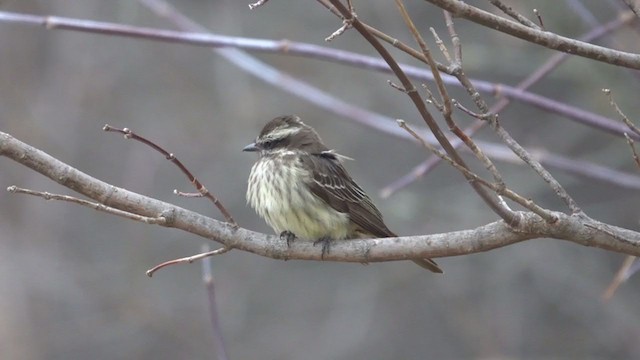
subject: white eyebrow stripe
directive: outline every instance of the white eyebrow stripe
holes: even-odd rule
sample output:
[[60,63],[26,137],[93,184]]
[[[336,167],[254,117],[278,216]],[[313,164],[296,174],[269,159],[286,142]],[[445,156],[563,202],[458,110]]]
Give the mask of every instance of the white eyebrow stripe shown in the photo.
[[268,134],[269,139],[283,139],[291,135],[300,131],[300,128],[294,127],[295,128],[291,128],[287,127],[289,128],[277,128]]

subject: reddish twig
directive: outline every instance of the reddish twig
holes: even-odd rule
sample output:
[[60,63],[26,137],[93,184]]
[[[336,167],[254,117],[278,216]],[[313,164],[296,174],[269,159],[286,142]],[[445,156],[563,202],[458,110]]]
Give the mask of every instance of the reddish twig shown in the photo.
[[103,128],[104,131],[122,133],[126,139],[131,139],[136,140],[148,146],[161,153],[166,159],[171,161],[175,165],[184,173],[197,190],[200,195],[207,198],[212,201],[224,217],[226,221],[237,228],[237,224],[231,215],[217,197],[212,194],[184,165],[181,161],[177,159],[173,153],[170,153],[155,143],[137,134],[127,128],[119,129],[106,124]]
[[602,295],[602,300],[606,302],[612,298],[619,286],[625,282],[629,278],[631,274],[630,270],[633,264],[636,259],[636,256],[629,256],[631,255],[625,257],[624,261],[611,282],[607,288]]
[[165,267],[178,264],[189,264],[195,261],[207,258],[213,256],[223,254],[231,250],[231,247],[223,247],[212,251],[206,252],[191,256],[187,257],[180,258],[167,261],[155,266],[147,271],[146,273],[149,277],[153,276],[155,272]]

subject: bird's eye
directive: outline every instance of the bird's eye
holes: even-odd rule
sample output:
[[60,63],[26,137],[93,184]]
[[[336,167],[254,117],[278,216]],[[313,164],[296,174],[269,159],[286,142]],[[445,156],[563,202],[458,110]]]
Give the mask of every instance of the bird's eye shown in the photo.
[[273,143],[273,141],[264,141],[262,144],[263,148],[264,148],[268,149],[272,147]]
[[271,149],[275,147],[280,141],[281,140],[267,140],[262,143],[262,147],[266,149]]

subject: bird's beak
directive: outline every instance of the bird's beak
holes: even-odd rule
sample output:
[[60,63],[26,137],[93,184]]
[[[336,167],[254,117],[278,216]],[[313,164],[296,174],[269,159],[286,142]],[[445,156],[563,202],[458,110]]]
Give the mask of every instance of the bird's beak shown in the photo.
[[250,144],[249,144],[245,146],[242,150],[242,151],[247,152],[255,152],[259,150],[255,142]]

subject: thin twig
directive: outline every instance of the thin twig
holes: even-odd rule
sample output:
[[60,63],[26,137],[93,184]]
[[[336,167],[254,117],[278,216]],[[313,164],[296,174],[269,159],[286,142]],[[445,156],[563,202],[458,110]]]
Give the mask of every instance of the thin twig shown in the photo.
[[414,38],[419,45],[423,54],[429,61],[430,67],[444,105],[442,113],[449,128],[471,151],[483,164],[493,177],[495,182],[498,186],[505,187],[504,180],[493,163],[474,142],[471,138],[464,133],[457,125],[452,116],[452,102],[447,90],[437,69],[433,64],[434,62],[432,55],[426,43],[415,26],[409,14],[401,0],[396,0],[396,4],[407,26],[411,32]]
[[442,113],[444,110],[444,105],[437,100],[429,88],[426,84],[422,84],[422,86],[427,94],[426,99],[427,99],[427,103],[429,103],[435,106],[438,111]]
[[252,3],[248,5],[251,10],[255,9],[256,8],[265,4],[268,0],[258,0],[257,2],[253,3]]
[[481,25],[536,44],[552,49],[602,62],[633,69],[640,69],[640,54],[619,51],[566,37],[550,32],[530,28],[512,20],[495,15],[471,5],[464,1],[438,0],[425,0],[428,2],[444,10],[451,12],[454,16],[458,16],[477,23]]
[[[382,118],[380,115],[352,105],[276,69],[237,49],[310,57],[388,73],[392,71],[382,59],[346,51],[284,40],[277,41],[224,36],[201,32],[206,30],[180,15],[175,14],[175,9],[162,0],[138,0],[161,15],[168,16],[187,31],[200,31],[200,33],[190,33],[68,18],[0,12],[0,21],[14,23],[44,26],[49,30],[71,30],[115,36],[120,36],[211,47],[217,52],[247,72],[281,89],[342,117],[349,118],[372,127]],[[616,121],[540,95],[527,92],[510,86],[474,79],[472,81],[477,89],[483,92],[518,100],[602,131],[621,136],[626,128]],[[637,18],[629,12],[594,30],[600,36]],[[414,66],[401,64],[408,76],[421,81],[433,81],[433,75]],[[422,62],[424,58],[420,52],[393,42],[397,40],[387,36],[388,40],[402,51],[413,51]],[[457,68],[437,63],[437,67],[441,71],[451,75]],[[455,77],[444,76],[443,81],[449,85],[461,86]],[[633,138],[640,141],[640,136],[633,133]]]
[[633,13],[638,17],[640,17],[640,9],[637,4],[634,3],[634,0],[622,0]]
[[178,167],[202,196],[207,198],[212,201],[224,217],[226,221],[234,226],[237,226],[237,224],[231,215],[217,197],[210,192],[186,167],[181,161],[177,159],[175,155],[167,151],[160,146],[126,128],[121,129],[113,127],[105,123],[103,130],[109,132],[115,132],[123,134],[126,139],[131,139],[136,140],[148,146],[161,153],[168,160]]
[[341,35],[348,29],[352,26],[350,20],[349,22],[347,19],[343,20],[343,25],[330,35],[324,39],[327,43],[333,40],[337,37]]
[[[562,53],[556,53],[546,62],[514,88],[502,85],[494,87],[495,91],[505,95],[512,92],[519,93],[535,102],[524,90],[538,82],[568,58],[568,54]],[[573,173],[610,182],[612,179],[628,178],[629,174],[623,176],[614,174],[606,175],[602,172],[602,168],[596,164],[575,166],[557,156],[545,152],[544,156],[536,156],[536,158],[547,166],[552,166],[563,164],[562,169],[566,170],[568,165]],[[418,165],[407,174],[396,180],[383,188],[382,192],[389,196],[407,186],[437,166],[440,161],[439,157],[433,156]],[[578,38],[583,41],[592,41],[618,28],[635,18],[627,14],[591,30]],[[457,64],[452,68],[462,71],[461,63],[462,51],[459,38],[456,33],[452,17],[449,12],[444,11],[445,20],[451,39]],[[604,120],[594,118],[591,124],[603,129],[602,125],[606,124],[607,131],[621,136],[627,127],[611,119]],[[497,114],[509,105],[513,97],[507,96],[500,99],[489,109],[488,114]],[[484,127],[488,122],[478,120],[464,130],[467,135],[471,136]],[[484,85],[476,80],[473,80],[471,89],[465,87],[470,94],[476,89],[484,91]],[[556,110],[567,107],[566,104],[555,103],[552,107]],[[504,162],[506,157],[495,152],[491,152],[492,157],[500,156]],[[550,105],[555,100],[545,99],[544,103]],[[464,143],[458,142],[453,144],[456,149]],[[640,138],[638,134],[632,133],[631,136],[636,139]],[[450,85],[449,76],[444,79]],[[588,169],[595,169],[586,173],[582,171]],[[457,80],[457,85],[464,86],[461,82]],[[482,118],[480,114],[475,113],[477,117]],[[585,116],[580,119],[586,119],[591,117]],[[487,150],[487,146],[482,146]],[[569,113],[573,113],[572,109]]]
[[544,25],[541,14],[540,13],[538,10],[539,9],[534,8],[533,11],[534,15],[535,14],[538,21],[540,25],[539,24],[539,29],[543,31],[546,31]]
[[[427,124],[434,135],[445,151],[455,162],[464,167],[467,167],[464,161],[453,147],[438,125],[433,117],[429,112],[423,100],[420,96],[410,80],[402,70],[394,59],[380,42],[362,24],[357,17],[353,17],[347,8],[338,0],[329,0],[345,18],[351,18],[354,27],[374,48],[387,63],[401,82],[411,100],[422,118]],[[495,195],[490,193],[484,187],[477,183],[471,178],[468,179],[472,187],[488,206],[508,224],[513,226],[517,226],[519,220],[514,213],[503,208],[497,201]]]
[[612,298],[619,286],[623,283],[629,278],[628,271],[631,267],[636,259],[636,256],[626,256],[622,264],[607,288],[603,293],[601,297],[604,302],[608,301]]
[[523,25],[536,29],[540,29],[540,27],[533,22],[514,10],[510,6],[504,5],[501,1],[497,0],[489,0],[489,2],[506,14],[516,20]]
[[429,48],[411,19],[402,0],[395,0],[397,6],[406,24],[415,40],[418,44],[425,59],[430,68],[432,74],[436,83],[443,105],[443,114],[448,120],[448,124],[451,128],[456,126],[450,122],[450,116],[452,109],[450,97],[439,72],[435,64],[436,63]]
[[446,46],[439,36],[436,31],[433,27],[430,27],[429,29],[433,36],[437,46],[445,58],[446,62],[450,64],[454,63],[454,59],[450,56],[449,52]]
[[454,74],[469,94],[477,107],[486,118],[487,121],[504,143],[519,157],[526,163],[550,186],[557,196],[561,198],[573,213],[582,213],[582,211],[575,201],[555,178],[534,158],[517,142],[511,136],[499,123],[496,115],[491,110],[464,72],[460,70]]
[[[636,134],[640,136],[640,128],[633,123],[623,112],[620,108],[617,103],[614,99],[611,89],[606,88],[602,89],[603,93],[608,97],[610,106],[616,111],[621,118],[625,125]],[[628,136],[625,132],[625,137],[629,137]]]
[[72,196],[37,191],[18,187],[14,185],[7,188],[7,191],[11,193],[26,194],[40,197],[46,200],[54,200],[70,202],[91,208],[95,210],[107,213],[128,219],[148,224],[155,224],[164,225],[167,219],[163,216],[153,217],[142,216],[137,214],[117,209],[95,202],[77,198]]
[[[360,24],[371,34],[377,38],[387,43],[421,61],[426,63],[427,59],[420,52],[405,44],[397,38],[394,38],[372,26],[360,20]],[[344,21],[345,19],[344,15],[328,0],[316,0],[334,14]],[[441,71],[447,73],[446,65],[436,62],[435,65]]]
[[198,260],[204,259],[208,257],[219,255],[223,254],[232,250],[232,247],[223,247],[215,250],[194,255],[187,257],[180,258],[167,261],[157,265],[150,269],[146,271],[147,276],[152,277],[155,272],[165,267],[180,264],[190,264]]
[[625,136],[628,144],[632,152],[632,155],[635,162],[638,167],[640,168],[640,159],[638,153],[637,153],[634,141],[625,133]]
[[[508,188],[502,184],[497,184],[491,183],[482,178],[467,168],[462,166],[427,142],[412,129],[408,126],[404,120],[397,120],[399,126],[410,134],[415,138],[428,150],[460,171],[469,179],[476,181],[497,193],[506,197],[535,213],[549,223],[555,223],[559,219],[553,213],[539,206],[532,201],[521,196]],[[511,211],[507,206],[501,206]]]
[[460,38],[457,33],[453,22],[453,18],[449,12],[445,10],[443,10],[444,15],[445,19],[445,26],[447,27],[452,44],[454,48],[454,63],[460,68],[462,61],[462,48]]
[[[216,352],[218,360],[228,360],[228,358],[224,338],[222,334],[222,328],[220,324],[220,317],[217,308],[215,285],[212,268],[212,262],[210,257],[205,257],[202,262],[202,273],[203,281],[207,290],[209,305],[209,312]],[[210,253],[210,248],[206,243],[202,248],[202,253]]]

